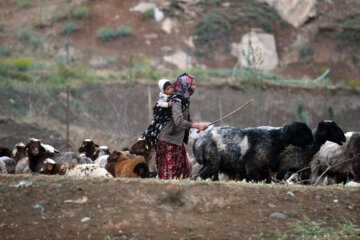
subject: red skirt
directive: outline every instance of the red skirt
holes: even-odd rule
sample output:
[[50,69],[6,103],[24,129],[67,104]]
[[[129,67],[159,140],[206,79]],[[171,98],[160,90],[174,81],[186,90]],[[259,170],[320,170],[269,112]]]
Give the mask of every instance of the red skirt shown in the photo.
[[156,153],[156,160],[158,172],[158,177],[161,179],[183,179],[189,177],[189,163],[187,157],[186,151],[184,146],[178,146],[164,141],[158,140],[157,144]]

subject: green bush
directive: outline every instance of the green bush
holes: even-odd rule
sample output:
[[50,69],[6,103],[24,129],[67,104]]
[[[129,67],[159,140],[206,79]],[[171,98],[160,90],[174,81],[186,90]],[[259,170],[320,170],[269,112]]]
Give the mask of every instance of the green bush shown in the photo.
[[300,57],[304,57],[313,56],[314,52],[314,49],[309,45],[302,45],[299,50],[299,55]]
[[346,16],[345,18],[341,19],[337,19],[337,20],[341,25],[343,28],[341,32],[336,35],[336,40],[341,41],[348,42],[357,44],[360,40],[360,31],[356,31],[352,30],[355,29],[360,28],[360,13],[354,13]]
[[30,5],[30,0],[16,0],[17,5],[22,8],[24,8]]
[[8,58],[6,59],[0,60],[0,64],[2,67],[6,67],[8,69],[14,69],[20,71],[25,71],[29,69],[34,64],[34,60],[31,58],[20,58],[18,59]]
[[70,21],[69,22],[65,22],[62,26],[62,30],[63,34],[67,34],[71,35],[75,30],[76,32],[77,26],[76,22]]
[[151,9],[149,9],[144,12],[144,16],[147,18],[153,19],[154,17],[154,11],[155,13],[154,8]]
[[18,30],[17,35],[19,40],[24,41],[28,41],[31,37],[33,34],[33,29],[30,27],[20,27]]
[[223,40],[229,38],[231,29],[231,25],[226,16],[218,11],[215,11],[210,13],[205,16],[198,22],[197,22],[193,31],[193,34],[197,36],[195,42],[196,46],[207,45],[210,47],[215,46],[217,40]]
[[33,65],[34,61],[32,58],[21,58],[19,59],[15,59],[14,61],[14,65],[17,70],[21,71],[25,71],[27,70]]
[[1,38],[4,34],[5,30],[4,26],[0,24],[0,36]]
[[112,64],[116,62],[116,56],[114,55],[108,55],[104,57],[105,60],[107,64]]
[[132,31],[132,28],[129,26],[125,25],[121,25],[117,27],[117,31],[120,35],[125,36],[130,35]]
[[100,39],[106,42],[112,41],[113,40],[117,37],[117,33],[114,30],[114,29],[107,27],[103,27],[98,30],[97,35]]
[[12,46],[8,45],[7,45],[0,47],[0,55],[8,57],[11,56],[12,52]]
[[89,14],[89,10],[88,7],[84,6],[78,6],[80,7],[76,7],[72,12],[75,17],[79,19],[84,19],[88,18]]
[[44,40],[40,37],[32,36],[30,39],[30,43],[36,48],[40,46],[42,44],[42,40]]
[[68,10],[60,9],[59,9],[55,11],[53,17],[54,20],[57,21],[61,21],[65,19],[66,19],[67,15],[68,17],[69,12]]

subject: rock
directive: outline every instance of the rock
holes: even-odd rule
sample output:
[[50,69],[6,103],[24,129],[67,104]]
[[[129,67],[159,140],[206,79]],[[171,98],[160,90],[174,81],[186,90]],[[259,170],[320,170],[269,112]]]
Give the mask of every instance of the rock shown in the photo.
[[312,18],[316,16],[316,10],[315,6],[316,4],[316,0],[259,0],[257,1],[264,2],[265,2],[274,7],[278,12],[281,17],[292,25],[297,28],[304,24],[309,18]]
[[289,196],[294,197],[295,196],[293,192],[289,191],[288,190],[287,195],[291,195]]
[[274,213],[273,213],[269,216],[272,218],[286,219],[287,217],[285,214],[276,212]]
[[155,8],[157,6],[153,3],[150,3],[142,2],[140,3],[134,7],[129,9],[131,10],[129,11],[134,11],[143,13],[148,10]]
[[[188,57],[188,64],[186,64],[187,58],[187,56],[185,52],[181,51],[177,51],[171,55],[165,56],[164,59],[165,61],[174,65],[178,67],[183,69],[191,67],[191,59],[189,55]],[[189,66],[186,66],[187,65]]]
[[[276,68],[278,64],[278,57],[276,49],[275,39],[272,34],[264,33],[254,30],[242,36],[241,42],[238,44],[232,44],[233,49],[232,54],[238,58],[242,66],[249,67],[255,67],[258,69],[268,71],[272,70]],[[260,64],[258,59],[256,65],[257,66],[249,66],[247,60],[247,55],[252,56],[251,51],[249,47],[249,40],[250,40],[252,48],[255,53],[255,55],[259,55],[259,58],[263,61]]]
[[267,205],[271,208],[275,208],[277,206],[274,204],[270,203]]
[[164,18],[164,14],[163,11],[159,10],[156,6],[154,9],[154,18],[157,22],[161,22]]
[[177,26],[176,22],[175,22],[168,18],[166,18],[163,22],[161,27],[162,27],[163,30],[168,34],[170,34],[175,27]]
[[316,200],[320,200],[322,198],[318,195],[316,195],[315,198]]
[[345,186],[350,187],[360,187],[360,183],[352,181],[351,181],[347,183],[346,182]]

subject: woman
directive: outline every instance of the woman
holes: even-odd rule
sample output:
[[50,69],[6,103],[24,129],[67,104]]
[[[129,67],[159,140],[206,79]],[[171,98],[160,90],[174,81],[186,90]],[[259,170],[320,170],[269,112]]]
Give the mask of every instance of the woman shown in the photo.
[[156,150],[156,160],[158,172],[158,177],[161,179],[178,179],[187,178],[189,175],[189,165],[185,148],[183,143],[187,143],[190,128],[194,128],[199,129],[199,131],[205,130],[208,126],[208,124],[191,121],[189,113],[190,97],[194,92],[196,88],[193,76],[187,73],[183,73],[178,77],[174,83],[174,94],[171,100],[173,102],[172,111],[173,118],[164,125],[160,132],[158,139]]

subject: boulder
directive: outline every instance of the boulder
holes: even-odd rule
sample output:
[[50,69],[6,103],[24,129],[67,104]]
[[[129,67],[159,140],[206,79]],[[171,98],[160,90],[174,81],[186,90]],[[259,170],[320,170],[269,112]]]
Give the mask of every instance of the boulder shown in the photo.
[[[258,69],[268,71],[272,70],[276,68],[278,64],[278,57],[276,49],[275,39],[273,35],[271,34],[254,31],[252,31],[242,36],[241,42],[237,44],[235,43],[232,44],[232,55],[238,58],[238,62],[245,67],[254,67]],[[248,65],[247,59],[248,54],[251,59],[252,54],[251,47],[250,49],[249,44],[249,39],[253,50],[256,57],[255,66]]]
[[312,18],[316,16],[316,10],[315,6],[316,4],[316,0],[259,0],[257,1],[269,3],[269,5],[274,7],[282,18],[292,25],[297,28],[301,26],[310,18]]
[[186,66],[187,57],[185,52],[179,50],[174,53],[170,55],[164,56],[164,59],[165,61],[174,65],[181,69],[185,69],[188,67],[189,69],[192,65],[191,64],[191,59],[189,55],[188,58],[188,66]]

